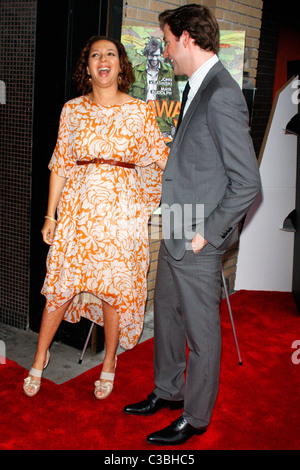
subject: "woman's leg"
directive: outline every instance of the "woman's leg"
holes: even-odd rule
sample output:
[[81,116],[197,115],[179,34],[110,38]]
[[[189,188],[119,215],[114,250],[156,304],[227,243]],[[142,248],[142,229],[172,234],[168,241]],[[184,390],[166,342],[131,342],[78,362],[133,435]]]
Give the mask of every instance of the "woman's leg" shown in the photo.
[[44,308],[42,320],[39,335],[37,350],[33,364],[34,369],[42,370],[44,366],[46,359],[47,351],[49,348],[54,337],[67,309],[72,301],[71,299],[56,310],[50,313],[47,312],[46,307]]
[[105,355],[102,367],[102,370],[99,381],[95,382],[95,388],[94,393],[97,399],[104,399],[108,397],[111,392],[113,387],[114,375],[103,377],[105,374],[114,374],[116,365],[116,354],[119,338],[119,322],[118,315],[114,308],[102,300],[103,309],[104,323],[105,347]]
[[[43,371],[46,362],[47,352],[55,334],[63,318],[66,311],[72,300],[72,298],[62,306],[55,311],[49,314],[46,309],[46,307],[44,308],[42,320],[39,335],[37,350],[34,361],[32,367],[40,371]],[[25,382],[23,388],[26,395],[33,396],[39,391],[39,387],[37,390],[35,384],[31,382],[27,383]],[[40,378],[30,374],[27,377],[31,377],[35,383],[40,382]]]
[[104,324],[105,346],[105,358],[104,358],[102,370],[106,372],[114,372],[115,368],[115,359],[119,338],[119,322],[118,315],[115,309],[106,302],[102,301],[103,308]]

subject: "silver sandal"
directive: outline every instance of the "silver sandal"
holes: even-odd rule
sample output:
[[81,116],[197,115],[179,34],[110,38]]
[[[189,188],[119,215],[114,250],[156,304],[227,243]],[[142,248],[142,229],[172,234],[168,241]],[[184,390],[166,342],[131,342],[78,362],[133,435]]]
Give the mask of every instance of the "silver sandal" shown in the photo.
[[[102,371],[100,375],[100,379],[98,380],[94,383],[95,387],[94,392],[95,397],[100,400],[102,399],[106,399],[111,393],[113,389],[115,374],[116,373],[110,373],[104,372]],[[117,361],[117,356],[115,359],[115,367],[116,369]],[[98,395],[101,394],[101,396]]]
[[[26,395],[30,397],[34,396],[39,392],[41,384],[41,380],[34,380],[37,379],[41,379],[43,372],[44,369],[48,366],[50,359],[50,353],[48,349],[47,353],[46,362],[43,370],[39,370],[32,367],[29,371],[29,375],[28,377],[24,379],[23,390],[25,394]],[[29,391],[33,388],[33,392]]]

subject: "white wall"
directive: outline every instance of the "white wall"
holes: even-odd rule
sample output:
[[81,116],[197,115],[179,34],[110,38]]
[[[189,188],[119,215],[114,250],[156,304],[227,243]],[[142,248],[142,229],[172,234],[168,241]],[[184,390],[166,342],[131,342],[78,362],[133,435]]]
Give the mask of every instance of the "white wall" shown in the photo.
[[294,244],[294,233],[282,230],[284,220],[295,207],[296,186],[297,150],[297,136],[285,133],[284,129],[289,121],[298,111],[298,106],[294,99],[295,93],[295,82],[298,78],[289,82],[278,94],[274,104],[265,138],[260,167],[260,171],[262,182],[262,193],[248,213],[245,222],[241,235],[236,274],[235,289],[279,291],[292,291],[293,256]]

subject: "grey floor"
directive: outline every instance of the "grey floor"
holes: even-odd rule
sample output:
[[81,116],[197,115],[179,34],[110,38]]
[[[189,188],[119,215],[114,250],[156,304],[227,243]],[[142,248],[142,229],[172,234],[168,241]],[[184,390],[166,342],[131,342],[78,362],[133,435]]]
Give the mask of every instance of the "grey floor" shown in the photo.
[[[81,364],[79,362],[82,351],[69,346],[62,343],[54,342],[51,347],[51,359],[49,364],[42,376],[58,384],[63,383],[102,363],[104,355],[104,351],[97,354],[91,352],[89,348],[86,351]],[[3,341],[5,346],[5,357],[10,360],[14,361],[18,364],[27,369],[31,367],[37,344],[38,338],[38,334],[29,330],[24,331],[4,324],[0,322],[0,341]],[[153,312],[148,312],[145,316],[143,332],[140,339],[140,343],[153,337]],[[119,346],[116,354],[124,353],[124,349]]]

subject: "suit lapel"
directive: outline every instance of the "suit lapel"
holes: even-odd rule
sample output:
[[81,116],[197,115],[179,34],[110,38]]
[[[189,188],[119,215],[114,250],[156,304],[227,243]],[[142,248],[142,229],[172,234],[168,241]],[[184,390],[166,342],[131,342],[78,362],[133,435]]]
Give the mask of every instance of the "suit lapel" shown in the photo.
[[182,120],[180,127],[173,140],[172,145],[172,149],[170,153],[169,159],[174,155],[175,151],[179,146],[186,130],[192,117],[194,112],[197,107],[200,100],[203,92],[210,82],[215,75],[225,68],[219,60],[210,70],[204,79],[200,87],[192,101]]

